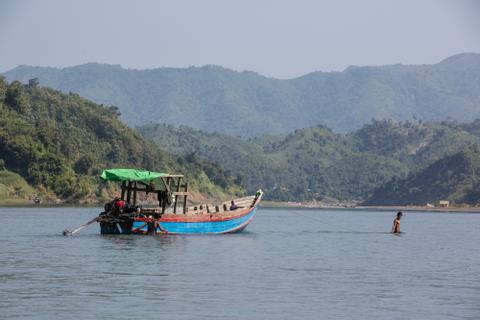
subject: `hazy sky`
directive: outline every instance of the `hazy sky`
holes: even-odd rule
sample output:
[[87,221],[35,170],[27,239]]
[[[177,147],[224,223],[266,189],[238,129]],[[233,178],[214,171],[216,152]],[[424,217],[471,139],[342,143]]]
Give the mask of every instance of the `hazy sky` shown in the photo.
[[124,1],[78,0],[0,0],[0,73],[21,64],[63,67],[89,62],[101,62],[121,65],[128,68],[181,67],[214,64],[237,70],[252,70],[268,76],[288,78],[319,70],[326,71],[341,70],[350,65],[414,64],[435,63],[451,55],[462,52],[480,52],[480,1],[444,0],[404,0],[308,1],[300,0],[284,1],[242,0],[236,1],[220,0]]

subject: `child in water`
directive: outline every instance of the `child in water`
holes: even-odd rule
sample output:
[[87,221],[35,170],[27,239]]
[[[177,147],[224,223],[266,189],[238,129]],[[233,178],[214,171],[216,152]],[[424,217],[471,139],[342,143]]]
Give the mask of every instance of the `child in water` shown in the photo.
[[392,231],[392,233],[400,233],[400,221],[403,215],[403,213],[398,211],[397,216],[393,222]]

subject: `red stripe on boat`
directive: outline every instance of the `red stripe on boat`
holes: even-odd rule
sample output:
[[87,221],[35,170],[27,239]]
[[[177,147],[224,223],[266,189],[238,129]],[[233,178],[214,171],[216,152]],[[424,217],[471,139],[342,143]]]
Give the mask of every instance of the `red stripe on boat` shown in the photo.
[[[237,210],[238,213],[234,215],[224,215],[224,213],[215,213],[217,212],[190,215],[192,214],[165,214],[157,221],[162,222],[214,222],[225,221],[239,218],[249,214],[255,207]],[[135,221],[140,221],[147,222],[153,220],[150,218],[136,218]]]

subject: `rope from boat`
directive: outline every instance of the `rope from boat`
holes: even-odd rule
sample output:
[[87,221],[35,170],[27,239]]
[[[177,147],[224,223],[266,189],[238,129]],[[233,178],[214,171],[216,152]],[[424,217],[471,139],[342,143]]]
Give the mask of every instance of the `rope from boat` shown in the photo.
[[303,217],[308,218],[315,221],[319,222],[323,224],[331,227],[335,229],[335,228],[338,229],[343,232],[353,232],[352,230],[348,230],[343,228],[340,228],[324,221],[315,217],[309,216],[311,215],[306,215],[296,211],[291,211],[291,213],[296,214]]

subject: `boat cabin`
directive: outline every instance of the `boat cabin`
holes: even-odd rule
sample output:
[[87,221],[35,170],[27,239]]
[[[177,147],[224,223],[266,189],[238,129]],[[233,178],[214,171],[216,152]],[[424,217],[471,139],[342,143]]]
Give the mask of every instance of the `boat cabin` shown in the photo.
[[173,205],[173,213],[177,213],[178,208],[183,213],[187,213],[188,184],[185,180],[183,175],[179,174],[171,174],[141,170],[131,169],[111,169],[104,170],[101,176],[106,181],[121,181],[121,195],[120,200],[127,204],[133,208],[137,206],[138,202],[138,193],[142,193],[146,195],[155,194],[160,210],[153,210],[143,209],[142,211],[153,211],[150,213],[165,214],[167,209]]

